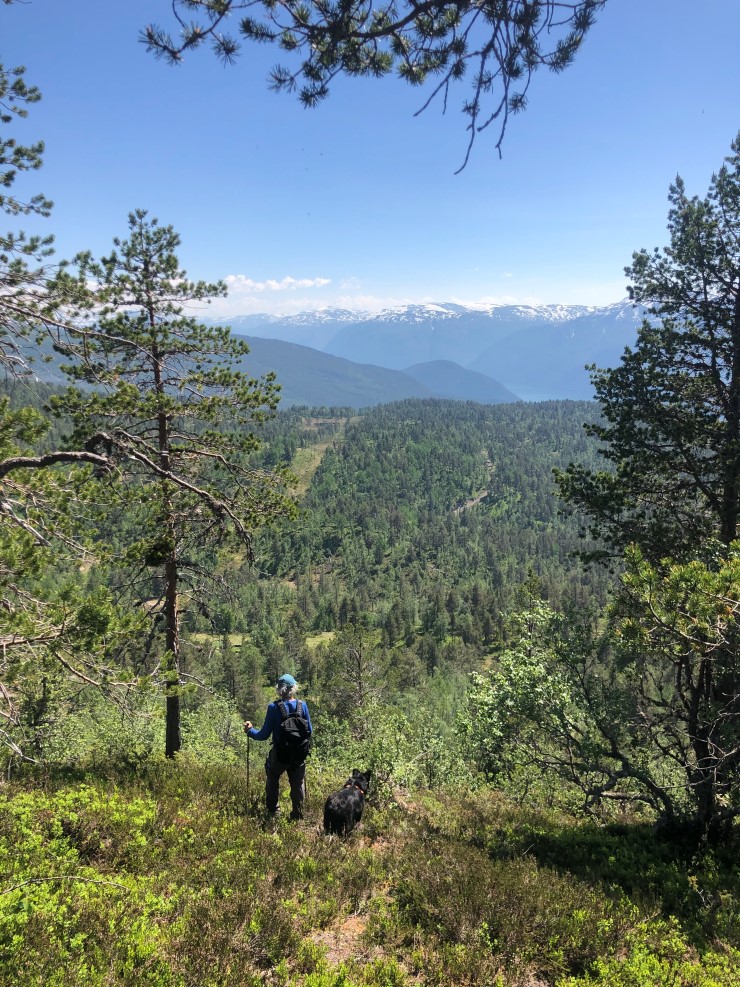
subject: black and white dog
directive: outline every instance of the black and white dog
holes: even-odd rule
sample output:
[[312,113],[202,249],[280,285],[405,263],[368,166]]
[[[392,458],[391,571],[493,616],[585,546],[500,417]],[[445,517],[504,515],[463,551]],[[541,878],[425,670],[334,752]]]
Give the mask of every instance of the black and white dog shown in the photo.
[[352,774],[340,791],[332,794],[327,798],[324,808],[324,829],[327,834],[344,835],[350,833],[361,820],[365,803],[365,799],[369,789],[371,776],[371,771],[361,772],[357,769],[353,769]]

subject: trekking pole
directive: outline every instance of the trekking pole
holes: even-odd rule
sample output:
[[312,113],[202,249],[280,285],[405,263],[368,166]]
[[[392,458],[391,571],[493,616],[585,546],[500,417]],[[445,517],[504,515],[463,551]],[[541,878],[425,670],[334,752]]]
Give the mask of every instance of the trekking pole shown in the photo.
[[246,776],[248,800],[251,800],[251,790],[250,767],[251,739],[247,734],[247,747],[246,770]]

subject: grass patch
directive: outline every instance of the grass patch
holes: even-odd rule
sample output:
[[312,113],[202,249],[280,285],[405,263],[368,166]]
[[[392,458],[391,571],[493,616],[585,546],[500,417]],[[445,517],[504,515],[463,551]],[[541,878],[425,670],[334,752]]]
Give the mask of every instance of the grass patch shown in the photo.
[[296,477],[298,481],[294,489],[298,498],[304,497],[309,488],[312,479],[321,462],[326,451],[335,442],[331,440],[297,449],[290,467],[291,471]]
[[336,635],[336,631],[323,631],[318,634],[305,637],[306,647],[313,651],[318,647],[330,643]]
[[308,987],[392,987],[396,985],[472,985],[578,987],[724,987],[738,982],[740,926],[737,850],[689,855],[656,839],[644,826],[598,828],[557,815],[518,808],[494,793],[414,793],[371,799],[361,829],[343,841],[320,833],[322,802],[341,780],[326,772],[313,771],[306,819],[299,824],[263,820],[261,782],[248,791],[242,768],[179,758],[174,763],[154,761],[134,775],[104,778],[32,774],[0,789],[0,965],[5,981],[19,987],[138,984],[174,987],[280,984]]

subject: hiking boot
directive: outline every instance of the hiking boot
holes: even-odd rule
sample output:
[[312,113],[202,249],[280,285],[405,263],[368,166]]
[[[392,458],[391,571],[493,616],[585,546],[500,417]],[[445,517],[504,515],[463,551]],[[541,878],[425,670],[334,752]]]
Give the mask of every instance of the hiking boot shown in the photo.
[[303,808],[299,809],[295,809],[290,813],[289,818],[292,821],[299,821],[303,819]]

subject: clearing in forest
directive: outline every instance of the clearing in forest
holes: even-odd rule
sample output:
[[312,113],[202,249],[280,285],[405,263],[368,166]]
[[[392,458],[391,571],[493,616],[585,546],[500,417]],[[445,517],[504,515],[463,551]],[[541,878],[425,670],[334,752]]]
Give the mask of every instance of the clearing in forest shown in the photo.
[[347,423],[350,419],[339,420],[335,419],[305,419],[303,425],[303,432],[309,432],[315,428],[318,421],[330,421],[339,425],[337,431],[331,438],[306,447],[299,448],[294,455],[290,468],[297,478],[296,494],[300,499],[307,493],[312,479],[322,460],[327,449],[338,442],[343,436]]

